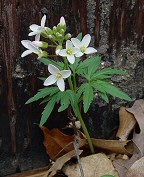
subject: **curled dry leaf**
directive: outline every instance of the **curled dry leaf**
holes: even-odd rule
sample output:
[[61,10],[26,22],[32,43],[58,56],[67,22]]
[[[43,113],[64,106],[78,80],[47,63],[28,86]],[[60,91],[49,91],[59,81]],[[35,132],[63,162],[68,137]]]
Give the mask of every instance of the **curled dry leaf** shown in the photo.
[[136,123],[136,120],[133,114],[132,114],[126,110],[126,107],[121,107],[119,111],[120,124],[119,127],[116,137],[117,136],[120,140],[125,141],[126,141],[129,135],[133,129]]
[[144,100],[142,99],[135,101],[134,105],[130,108],[129,108],[126,110],[134,115],[139,127],[140,131],[140,132],[137,133],[135,129],[135,131],[133,135],[133,141],[139,149],[143,157],[144,155]]
[[128,141],[111,140],[96,139],[92,139],[93,144],[96,148],[97,147],[110,151],[122,154],[127,154],[125,155],[131,156],[133,152],[133,146],[131,141],[127,140]]
[[[73,144],[74,140],[74,136],[67,135],[63,133],[57,129],[56,128],[51,130],[48,130],[46,127],[42,126],[41,128],[44,134],[44,145],[46,149],[47,154],[49,155],[52,160],[56,160],[59,156],[60,157],[70,151],[74,149]],[[86,139],[83,139],[79,138],[79,142],[78,146],[79,148],[85,145],[86,143]],[[82,133],[80,136],[83,138]]]
[[[52,177],[56,174],[58,170],[61,170],[64,164],[69,161],[72,157],[76,157],[76,152],[73,150],[69,152],[64,155],[56,160],[56,161],[52,166],[43,177]],[[78,151],[79,156],[82,152],[82,150],[78,150]]]
[[72,150],[73,150],[73,146],[72,142],[71,144],[69,143],[74,141],[74,137],[73,136],[69,136],[64,134],[60,131],[57,129],[48,130],[46,127],[42,126],[41,128],[44,134],[44,145],[46,149],[47,154],[49,155],[52,160],[56,160],[59,157],[63,155]]
[[132,157],[128,160],[117,160],[113,162],[114,165],[116,169],[119,173],[120,177],[126,177],[126,174],[129,168],[138,160],[143,156],[144,156],[144,124],[144,100],[140,99],[141,100],[136,100],[133,106],[132,107],[127,109],[127,111],[133,114],[138,124],[139,128],[140,131],[138,133],[137,130],[134,131],[133,138],[132,140],[134,144],[134,151]]
[[143,177],[144,175],[144,157],[141,158],[134,163],[129,169],[126,175],[126,177]]

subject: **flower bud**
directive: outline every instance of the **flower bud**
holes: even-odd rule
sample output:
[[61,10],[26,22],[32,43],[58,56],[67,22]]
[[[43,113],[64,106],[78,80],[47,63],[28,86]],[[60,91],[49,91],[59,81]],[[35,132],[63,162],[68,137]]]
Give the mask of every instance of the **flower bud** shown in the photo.
[[32,42],[35,46],[43,48],[48,48],[48,43],[47,42],[39,41],[34,41]]
[[59,37],[57,38],[62,37],[62,33],[61,35],[58,31],[56,34],[56,37]]
[[65,40],[69,40],[71,38],[71,34],[69,33],[65,35]]
[[49,28],[48,28],[44,31],[46,31],[48,35],[54,34],[53,33],[53,31]]
[[57,56],[60,51],[61,51],[62,47],[63,46],[59,45],[56,47],[56,51],[55,52]]
[[48,57],[48,53],[46,51],[42,51],[42,57]]
[[57,31],[57,27],[55,25],[53,28],[53,32],[56,33]]

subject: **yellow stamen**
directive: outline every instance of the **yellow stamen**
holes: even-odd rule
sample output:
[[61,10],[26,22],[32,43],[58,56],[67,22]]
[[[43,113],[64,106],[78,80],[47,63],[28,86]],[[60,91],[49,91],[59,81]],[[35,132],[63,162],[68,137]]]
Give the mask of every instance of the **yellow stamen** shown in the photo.
[[62,77],[62,74],[61,73],[57,73],[56,75],[56,79],[57,77],[58,79]]
[[84,46],[83,45],[80,49],[83,54],[86,50],[86,47]]
[[71,50],[70,48],[66,50],[66,53],[70,55],[71,55],[73,51],[72,52],[72,48]]

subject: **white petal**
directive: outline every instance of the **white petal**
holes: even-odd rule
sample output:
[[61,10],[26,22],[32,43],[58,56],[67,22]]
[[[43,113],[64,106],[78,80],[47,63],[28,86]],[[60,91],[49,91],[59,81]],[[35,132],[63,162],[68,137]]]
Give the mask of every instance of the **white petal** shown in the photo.
[[78,48],[82,47],[81,46],[81,42],[76,38],[72,38],[71,40],[74,46]]
[[44,15],[41,20],[41,26],[44,27],[45,25],[46,19],[46,15]]
[[48,86],[54,84],[57,80],[57,78],[53,75],[51,75],[45,80],[43,85],[46,86]]
[[62,49],[58,54],[61,56],[67,56],[66,49]]
[[29,36],[33,36],[37,34],[39,34],[39,32],[37,31],[33,32],[31,32],[27,35]]
[[68,55],[67,57],[68,61],[72,64],[75,62],[75,58],[74,55]]
[[59,55],[59,52],[62,50],[59,49],[55,51],[56,55]]
[[97,52],[97,50],[92,47],[88,47],[85,52],[85,54],[92,54]]
[[40,41],[33,41],[32,44],[37,47],[42,47],[42,42]]
[[37,31],[37,30],[40,26],[35,24],[31,24],[33,25],[29,25],[31,26],[29,27],[33,32]]
[[39,41],[40,39],[40,34],[37,34],[35,37],[35,41]]
[[71,70],[64,70],[59,72],[61,73],[63,78],[68,78],[71,74]]
[[53,75],[55,75],[61,71],[58,69],[58,68],[51,64],[49,64],[48,67],[48,71]]
[[82,40],[82,45],[84,45],[85,47],[89,47],[88,46],[90,42],[91,38],[90,34],[88,34],[84,36]]
[[60,25],[64,26],[66,24],[65,21],[64,17],[62,16],[60,19]]
[[75,54],[81,51],[79,50],[81,49],[76,48],[73,48],[73,54]]
[[24,57],[32,53],[32,51],[31,50],[28,50],[24,51],[21,55],[21,57]]
[[69,40],[67,40],[66,43],[66,49],[69,49],[70,48],[71,50],[72,46],[72,42]]
[[82,53],[81,51],[75,54],[76,57],[80,57],[85,53]]
[[22,40],[21,42],[24,47],[28,49],[28,45],[32,42],[31,41],[27,40]]
[[60,90],[60,91],[64,91],[65,89],[65,84],[63,78],[59,78],[57,81],[57,85]]
[[40,52],[40,50],[36,47],[34,45],[33,46],[31,42],[28,46],[29,50],[30,50],[34,53],[36,53],[36,54]]

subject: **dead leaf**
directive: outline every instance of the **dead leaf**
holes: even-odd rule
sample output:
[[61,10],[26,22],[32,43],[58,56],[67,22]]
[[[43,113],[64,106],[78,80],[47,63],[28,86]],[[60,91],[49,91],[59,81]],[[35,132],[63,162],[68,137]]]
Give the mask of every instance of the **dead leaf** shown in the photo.
[[120,177],[126,177],[126,174],[129,168],[138,160],[143,156],[144,156],[144,124],[144,100],[140,99],[141,100],[136,100],[134,104],[131,108],[127,108],[126,110],[134,115],[139,127],[140,131],[138,134],[137,130],[134,131],[133,138],[132,140],[134,145],[134,151],[132,157],[128,160],[117,160],[113,162],[114,165],[119,173]]
[[120,107],[119,114],[120,119],[120,123],[118,131],[116,136],[121,140],[124,141],[126,141],[129,135],[133,129],[136,123],[136,120],[133,114],[132,114],[126,110],[126,107]]
[[[99,153],[88,156],[80,158],[84,174],[85,177],[99,177],[106,174],[110,174],[116,176],[114,177],[118,177],[118,175],[113,166],[112,163],[104,153]],[[80,168],[78,163],[76,164],[70,164],[72,165],[67,164],[63,167],[62,171],[69,177],[80,177],[81,175]]]
[[126,177],[143,177],[144,175],[144,157],[143,157],[138,160],[131,166],[126,175]]
[[[44,134],[44,145],[46,149],[47,154],[49,155],[52,160],[56,160],[59,157],[63,155],[72,150],[73,150],[73,144],[71,144],[69,143],[74,141],[74,136],[69,136],[64,134],[60,131],[57,129],[48,130],[46,127],[42,126],[41,128]],[[61,153],[60,151],[63,149],[63,150]],[[58,152],[59,154],[57,157]],[[66,146],[67,145],[69,146]]]
[[144,155],[144,100],[142,99],[138,100],[137,99],[132,107],[127,109],[127,111],[133,114],[134,114],[136,120],[139,126],[140,130],[140,132],[138,133],[135,131],[133,135],[133,141],[136,145],[140,151],[143,157]]
[[112,140],[96,139],[94,139],[92,138],[93,145],[96,147],[97,147],[107,150],[118,153],[123,154],[127,154],[125,155],[131,156],[133,152],[133,146],[131,141],[129,140],[126,141]]
[[[56,160],[56,161],[48,171],[47,174],[46,174],[42,177],[48,177],[46,176],[51,177],[52,177],[56,174],[58,170],[61,170],[65,163],[71,159],[71,158],[76,156],[76,152],[74,150],[72,151],[71,151],[61,157]],[[80,155],[81,154],[83,150],[78,150],[78,154]]]
[[[74,149],[73,144],[74,140],[74,136],[67,135],[63,133],[57,129],[48,130],[46,127],[42,126],[41,128],[44,134],[44,145],[46,149],[47,154],[49,155],[52,160],[56,160],[59,157]],[[83,146],[87,143],[86,139],[84,139],[84,135],[83,134],[79,132],[80,134],[79,143],[78,141],[78,146],[79,148]],[[80,138],[82,137],[83,139]]]

